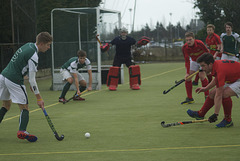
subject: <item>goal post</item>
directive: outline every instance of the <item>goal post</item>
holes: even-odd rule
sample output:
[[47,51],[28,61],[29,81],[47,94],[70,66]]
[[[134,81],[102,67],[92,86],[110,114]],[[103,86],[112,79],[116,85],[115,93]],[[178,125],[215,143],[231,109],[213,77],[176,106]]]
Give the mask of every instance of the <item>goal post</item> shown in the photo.
[[[61,76],[59,72],[63,64],[69,59],[76,56],[77,51],[82,49],[87,52],[87,58],[91,61],[93,77],[93,81],[92,85],[93,89],[100,90],[103,83],[104,71],[108,70],[112,65],[115,53],[115,47],[112,47],[109,51],[105,53],[101,53],[100,46],[96,39],[96,35],[99,34],[101,39],[107,42],[114,38],[118,32],[121,26],[121,13],[117,11],[105,9],[98,7],[88,7],[84,8],[56,8],[51,11],[51,33],[53,37],[52,49],[52,78],[53,76],[52,85],[52,90],[62,90],[65,83],[62,80]],[[81,69],[79,72],[81,73],[88,83],[88,76],[87,69]],[[123,83],[124,78],[123,71],[123,66],[121,69],[121,78],[120,82]],[[74,84],[71,89],[75,89]]]

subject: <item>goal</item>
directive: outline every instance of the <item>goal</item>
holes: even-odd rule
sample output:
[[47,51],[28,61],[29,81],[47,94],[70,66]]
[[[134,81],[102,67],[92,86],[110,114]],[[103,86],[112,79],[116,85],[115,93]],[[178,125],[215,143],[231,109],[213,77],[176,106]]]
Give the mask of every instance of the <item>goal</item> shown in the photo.
[[[99,34],[101,40],[108,42],[116,36],[118,35],[118,31],[121,26],[121,13],[117,11],[105,9],[98,7],[91,8],[56,8],[51,11],[51,33],[53,37],[52,49],[52,77],[53,75],[52,88],[54,90],[62,90],[65,83],[62,80],[62,78],[59,72],[63,64],[69,59],[76,56],[77,51],[81,49],[87,52],[87,58],[91,61],[93,76],[93,81],[92,85],[93,89],[99,90],[106,80],[106,75],[109,69],[112,65],[113,59],[115,54],[115,50],[113,46],[108,52],[101,53],[100,46],[96,39],[96,35]],[[87,69],[82,69],[79,71],[83,76],[88,83],[88,76]],[[123,83],[123,66],[121,69],[120,83]],[[71,86],[71,90],[75,89],[75,85]]]

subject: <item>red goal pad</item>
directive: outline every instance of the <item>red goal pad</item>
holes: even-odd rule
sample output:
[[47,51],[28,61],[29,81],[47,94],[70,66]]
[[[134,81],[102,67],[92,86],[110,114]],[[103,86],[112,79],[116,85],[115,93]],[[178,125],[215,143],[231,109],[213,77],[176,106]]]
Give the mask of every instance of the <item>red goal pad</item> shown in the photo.
[[140,66],[138,65],[131,65],[129,68],[129,77],[130,81],[129,79],[130,84],[130,88],[131,86],[136,84],[141,85],[141,81]]
[[110,67],[107,77],[107,86],[110,87],[108,86],[113,85],[117,87],[118,86],[119,76],[120,71],[120,67],[116,67],[112,66],[114,67]]

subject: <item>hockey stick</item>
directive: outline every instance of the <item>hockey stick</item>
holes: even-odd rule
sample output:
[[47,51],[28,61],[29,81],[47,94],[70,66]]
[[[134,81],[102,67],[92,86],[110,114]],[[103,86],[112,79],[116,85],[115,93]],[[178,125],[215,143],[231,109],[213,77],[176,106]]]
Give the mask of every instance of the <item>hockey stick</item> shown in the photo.
[[99,34],[97,34],[96,37],[97,41],[99,42],[100,46],[103,46],[99,38],[98,39]]
[[[222,53],[232,56],[240,57],[235,54],[227,52],[224,52]],[[222,52],[220,50],[211,48],[207,48],[214,51]],[[239,53],[238,54],[239,56]]]
[[201,120],[197,120],[189,121],[177,122],[173,123],[165,124],[165,121],[163,121],[161,122],[161,126],[165,128],[165,127],[169,127],[174,126],[188,124],[193,123],[197,123],[204,122],[208,121],[208,119],[205,119]]
[[[166,94],[170,91],[184,82],[185,82],[185,79],[183,79],[179,81],[175,81],[175,85],[170,88],[171,89],[165,90],[163,92],[163,94]],[[192,77],[198,73],[200,71],[196,71],[196,72],[187,77],[187,79],[191,78]]]
[[53,132],[55,137],[58,141],[62,141],[64,138],[64,134],[63,136],[62,134],[60,138],[55,128],[54,127],[53,123],[52,122],[45,109],[46,108],[41,109],[43,110],[45,116],[50,127]]
[[173,89],[185,81],[185,79],[183,79],[178,82],[173,86],[169,89],[168,90],[164,90],[163,93],[164,94],[166,94]]
[[[186,78],[187,79],[191,78],[200,72],[198,71],[200,70],[197,71],[190,75]],[[176,84],[181,81],[184,80],[186,79],[182,79],[183,80],[178,81],[176,80],[175,82]]]
[[[79,95],[74,95],[74,96],[70,98],[64,102],[62,103],[64,104],[68,102],[74,98],[75,97]],[[84,90],[86,91],[81,92],[81,94],[83,94],[89,90]]]

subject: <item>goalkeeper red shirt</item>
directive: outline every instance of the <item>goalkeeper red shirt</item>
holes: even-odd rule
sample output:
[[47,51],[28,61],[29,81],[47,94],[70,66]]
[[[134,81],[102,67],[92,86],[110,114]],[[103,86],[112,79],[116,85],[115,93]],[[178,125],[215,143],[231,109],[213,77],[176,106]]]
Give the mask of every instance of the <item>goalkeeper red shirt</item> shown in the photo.
[[236,82],[239,78],[240,80],[240,63],[236,62],[237,61],[227,60],[216,60],[213,65],[212,74],[215,78],[215,82],[217,87],[221,87],[225,85],[225,83],[226,83],[230,84]]
[[[221,43],[220,37],[216,34],[214,32],[213,35],[208,35],[206,39],[206,43],[207,45],[210,49],[210,53],[213,55],[214,55],[216,51],[215,50],[217,50],[217,45],[220,45]],[[220,52],[218,55],[219,56],[221,56]],[[213,50],[211,50],[212,48]]]
[[202,55],[203,53],[208,52],[209,52],[207,48],[201,40],[197,40],[195,38],[194,42],[194,45],[192,46],[188,46],[188,45],[186,42],[182,48],[182,50],[184,57],[185,61],[185,65],[187,72],[188,74],[190,70],[190,59],[191,57],[192,61],[196,61],[198,57]]

